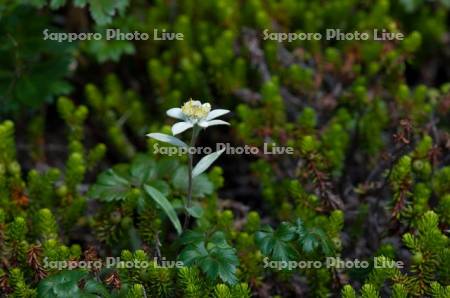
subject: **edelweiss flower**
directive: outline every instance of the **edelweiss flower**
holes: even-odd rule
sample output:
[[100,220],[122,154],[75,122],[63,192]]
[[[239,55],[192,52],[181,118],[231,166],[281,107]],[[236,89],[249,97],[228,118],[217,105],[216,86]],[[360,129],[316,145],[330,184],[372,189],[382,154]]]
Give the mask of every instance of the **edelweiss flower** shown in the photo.
[[183,105],[182,108],[171,108],[166,112],[168,116],[184,121],[175,123],[172,127],[172,132],[174,136],[185,131],[197,125],[203,128],[216,125],[229,125],[229,123],[222,120],[213,120],[230,112],[229,110],[221,109],[216,109],[211,111],[211,105],[207,103],[202,104],[200,101],[191,99]]

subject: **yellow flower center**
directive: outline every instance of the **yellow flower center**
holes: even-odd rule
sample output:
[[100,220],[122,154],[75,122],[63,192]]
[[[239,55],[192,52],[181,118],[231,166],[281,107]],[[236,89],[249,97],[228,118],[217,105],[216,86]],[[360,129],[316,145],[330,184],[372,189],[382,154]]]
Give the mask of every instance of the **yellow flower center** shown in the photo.
[[195,101],[191,99],[182,106],[182,112],[188,117],[192,119],[202,119],[206,117],[209,113],[211,109],[211,105],[209,103],[205,103],[203,104],[199,101]]

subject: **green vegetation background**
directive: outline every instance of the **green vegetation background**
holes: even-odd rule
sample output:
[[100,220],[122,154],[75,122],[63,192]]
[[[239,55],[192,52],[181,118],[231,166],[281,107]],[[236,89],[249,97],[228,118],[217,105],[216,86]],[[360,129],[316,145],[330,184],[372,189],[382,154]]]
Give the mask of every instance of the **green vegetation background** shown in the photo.
[[[445,0],[358,1],[352,0],[309,1],[281,0],[154,1],[102,0],[14,0],[0,3],[0,297],[388,297],[450,297],[450,245],[448,236],[450,220],[450,73],[449,2]],[[171,132],[165,110],[179,106],[190,97],[232,110],[231,127],[208,130],[200,142],[213,147],[217,141],[262,148],[264,143],[294,147],[295,155],[222,156],[215,167],[194,181],[195,219],[179,237],[164,210],[145,191],[149,185],[164,194],[181,219],[186,191],[186,159],[153,154],[154,142],[144,137],[150,131]],[[324,32],[328,28],[340,28],[343,32],[370,31],[376,28],[405,34],[404,41],[308,41],[280,42],[263,39],[265,29],[271,32]],[[153,29],[184,33],[183,41],[97,41],[59,42],[42,39],[45,28],[52,32],[103,32],[106,28],[153,33]],[[95,261],[118,255],[124,261],[148,260],[152,265],[145,269],[58,270],[44,266],[53,260]],[[264,267],[265,260],[282,261],[324,260],[328,257],[368,260],[371,266],[364,269],[313,268],[289,270]],[[188,268],[159,268],[152,260],[182,260]],[[373,268],[374,261],[385,262],[404,261],[405,268]]]

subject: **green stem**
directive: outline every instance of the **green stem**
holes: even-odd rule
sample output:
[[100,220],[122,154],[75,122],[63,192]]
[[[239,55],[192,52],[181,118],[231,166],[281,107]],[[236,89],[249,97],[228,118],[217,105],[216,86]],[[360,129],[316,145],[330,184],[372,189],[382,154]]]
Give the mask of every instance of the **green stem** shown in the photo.
[[[187,199],[185,203],[185,214],[184,229],[186,229],[189,225],[190,215],[188,211],[186,210],[191,207],[192,195],[192,191],[193,179],[192,175],[193,165],[193,156],[190,152],[190,150],[188,150],[188,188]],[[198,127],[194,126],[193,130],[190,144],[190,148],[194,147],[199,131]]]

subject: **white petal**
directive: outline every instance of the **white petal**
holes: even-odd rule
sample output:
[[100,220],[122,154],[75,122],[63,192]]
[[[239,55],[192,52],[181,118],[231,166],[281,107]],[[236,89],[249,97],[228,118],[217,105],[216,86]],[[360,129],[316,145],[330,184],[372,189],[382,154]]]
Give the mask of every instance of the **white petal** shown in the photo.
[[210,120],[212,121],[208,121],[208,128],[209,126],[220,125],[229,125],[231,124],[227,122],[222,120]]
[[174,118],[182,120],[185,120],[185,116],[182,111],[181,108],[172,108],[168,110],[167,110],[166,114],[171,117]]
[[204,120],[200,120],[202,121],[199,121],[198,125],[203,128],[207,128],[209,125],[208,121]]
[[187,144],[175,137],[168,135],[160,133],[151,133],[146,136],[155,139],[159,141],[165,142],[179,147],[183,147],[187,148],[188,146]]
[[230,112],[229,110],[223,109],[216,109],[209,112],[209,113],[206,119],[207,120],[211,120],[226,114]]
[[176,122],[172,127],[172,131],[173,135],[176,135],[183,132],[188,129],[192,128],[193,126],[193,124],[189,122]]

